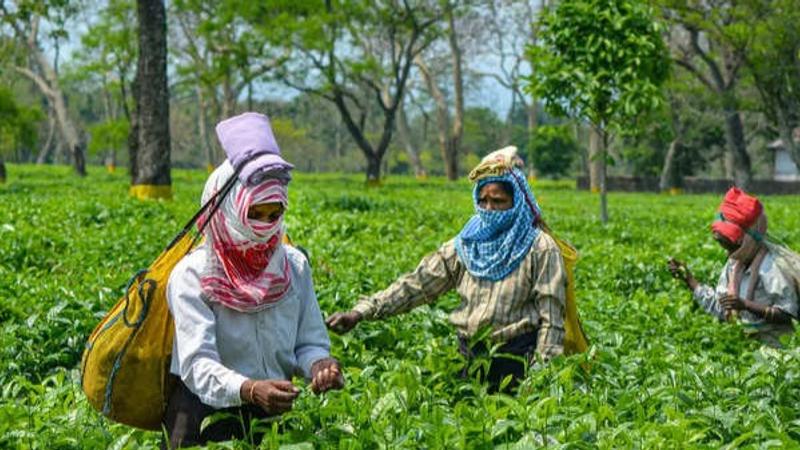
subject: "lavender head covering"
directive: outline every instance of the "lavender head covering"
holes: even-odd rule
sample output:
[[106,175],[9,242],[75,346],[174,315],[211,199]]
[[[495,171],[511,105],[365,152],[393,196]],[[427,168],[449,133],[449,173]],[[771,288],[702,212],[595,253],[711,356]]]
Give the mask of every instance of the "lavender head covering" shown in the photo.
[[256,185],[268,178],[276,178],[287,184],[291,178],[290,171],[294,167],[281,157],[279,148],[270,125],[269,118],[265,115],[253,112],[248,112],[229,118],[217,124],[216,131],[219,141],[226,153],[228,159],[234,168],[244,165],[239,174],[239,178],[243,184]]

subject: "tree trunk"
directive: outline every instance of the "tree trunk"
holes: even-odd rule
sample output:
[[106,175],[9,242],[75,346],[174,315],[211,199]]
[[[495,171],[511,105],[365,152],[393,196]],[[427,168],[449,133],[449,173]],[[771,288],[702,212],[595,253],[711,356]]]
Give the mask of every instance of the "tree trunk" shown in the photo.
[[458,175],[454,168],[457,168],[457,163],[453,161],[452,162],[453,156],[450,152],[450,147],[448,146],[447,127],[441,123],[449,121],[446,117],[447,113],[446,106],[444,108],[437,106],[437,114],[439,125],[437,132],[438,141],[445,171],[446,178],[451,181],[456,180]]
[[5,162],[1,154],[0,155],[0,184],[4,184],[6,182],[7,176]]
[[606,162],[606,158],[608,143],[608,134],[604,129],[600,131],[600,138],[601,148],[599,154],[599,166],[600,202],[600,212],[601,224],[606,225],[609,219],[608,215],[607,200],[607,196],[606,171],[607,167]]
[[337,121],[337,125],[335,129],[335,133],[334,154],[337,161],[342,158],[343,152],[343,148],[342,129],[343,121],[340,114]]
[[452,76],[454,92],[454,115],[451,129],[450,122],[450,112],[444,95],[426,64],[419,55],[414,61],[422,73],[429,92],[435,101],[437,113],[438,131],[438,140],[445,168],[445,173],[448,180],[454,181],[458,179],[458,159],[460,148],[460,143],[463,135],[464,105],[462,64],[462,53],[458,43],[457,33],[454,21],[454,12],[451,6],[446,12],[448,23],[448,40],[451,53],[452,67]]
[[133,110],[130,114],[129,121],[128,150],[129,158],[129,174],[131,178],[131,183],[132,185],[137,178],[138,174],[138,165],[137,161],[139,150],[139,125],[138,88],[139,84],[135,74],[135,77],[131,84],[131,95],[133,99]]
[[674,167],[674,162],[680,143],[679,138],[674,138],[670,144],[666,155],[659,183],[659,189],[662,191],[666,191],[670,189],[678,187],[676,184],[676,179]]
[[253,90],[252,81],[251,81],[247,83],[247,111],[253,111],[253,104],[254,106],[253,97]]
[[448,175],[448,180],[454,181],[458,179],[458,151],[460,144],[460,140],[455,137],[451,137],[450,139],[447,139],[445,146],[445,151],[448,157],[445,161],[445,170]]
[[37,165],[42,165],[46,163],[49,157],[51,149],[53,148],[53,143],[55,132],[55,125],[53,115],[51,110],[48,115],[48,129],[49,127],[47,138],[44,145],[41,148],[38,156],[37,157]]
[[[700,81],[706,85],[720,97],[725,118],[725,131],[727,152],[725,160],[726,170],[726,175],[733,178],[735,184],[741,188],[747,189],[750,184],[752,173],[750,159],[747,153],[742,121],[738,111],[736,93],[736,86],[740,76],[740,69],[745,59],[741,57],[741,49],[734,48],[729,42],[715,42],[707,40],[703,44],[702,31],[695,26],[683,23],[684,28],[688,35],[684,35],[688,40],[691,56],[698,55],[708,69],[707,76],[693,64],[690,58],[683,57],[676,61],[685,67]],[[721,60],[717,61],[709,50],[721,55]],[[712,27],[718,25],[712,22]]]
[[447,179],[452,181],[458,179],[457,164],[455,157],[451,152],[452,146],[449,145],[449,138],[448,134],[449,126],[449,110],[444,95],[434,79],[432,74],[420,56],[415,61],[423,75],[429,92],[435,101],[437,120],[437,136],[441,154]]
[[139,58],[137,68],[136,111],[137,115],[138,145],[135,160],[136,172],[132,182],[131,194],[139,198],[171,198],[170,151],[169,116],[169,96],[167,80],[167,53],[166,12],[163,0],[137,0],[139,39]]
[[[588,148],[588,144],[586,140],[587,135],[586,135],[584,127],[580,123],[576,122],[575,124],[574,133],[575,140],[580,146],[580,148],[584,149]],[[580,172],[588,179],[590,176],[589,170],[588,151],[580,151]]]
[[512,139],[513,125],[513,114],[516,107],[516,102],[517,96],[512,90],[511,103],[505,117],[504,126],[502,132],[500,136],[501,141],[499,144],[502,146],[510,145]]
[[411,135],[410,129],[405,111],[405,105],[401,104],[398,108],[398,121],[397,123],[398,135],[405,149],[410,161],[415,174],[418,179],[426,177],[426,172],[419,157],[419,153]]
[[536,99],[532,98],[530,102],[527,106],[527,116],[528,120],[527,125],[528,136],[529,138],[534,135],[538,126],[537,107]]
[[[71,155],[76,173],[81,176],[86,176],[83,137],[69,117],[67,110],[65,97],[59,83],[57,71],[40,48],[37,38],[39,27],[39,16],[34,14],[28,17],[28,23],[29,29],[25,30],[13,19],[9,23],[17,38],[24,42],[28,51],[29,60],[34,70],[28,67],[13,66],[13,70],[30,79],[47,99],[55,114],[55,118],[63,141]],[[4,4],[0,8],[0,15],[8,14]],[[55,65],[58,61],[58,46],[56,52]]]
[[198,127],[201,143],[205,154],[207,171],[210,173],[216,165],[214,154],[214,150],[208,138],[206,111],[207,106],[202,88],[198,85],[196,90],[198,101]]
[[58,123],[62,137],[66,146],[66,150],[70,154],[75,171],[80,176],[86,176],[85,161],[85,146],[82,138],[72,122],[69,118],[63,94],[57,87],[57,91],[53,98],[53,106],[56,116],[56,122]]
[[727,147],[732,159],[734,184],[738,187],[744,190],[748,189],[750,185],[752,175],[750,158],[746,150],[743,128],[741,117],[737,109],[733,107],[727,106],[724,108],[725,118],[725,130]]
[[374,149],[362,131],[352,118],[342,95],[338,92],[333,100],[349,132],[367,160],[367,168],[366,173],[368,186],[378,186],[380,183],[380,171],[381,163],[390,142],[391,136],[391,132],[394,128],[394,111],[384,111],[385,117],[383,137]]
[[[800,145],[795,138],[800,136],[796,136],[800,132],[800,128],[795,129],[790,121],[787,117],[789,115],[783,109],[779,109],[777,114],[778,118],[778,129],[780,137],[784,144],[784,148],[788,150],[791,157],[796,166],[800,169]],[[773,168],[774,166],[774,153],[773,155]]]
[[448,30],[448,35],[451,52],[453,76],[454,100],[454,118],[451,133],[447,143],[450,160],[446,172],[452,174],[452,178],[448,177],[451,180],[455,180],[459,177],[458,170],[458,160],[460,152],[460,145],[463,134],[464,112],[464,96],[462,66],[462,51],[458,42],[458,38],[454,21],[454,14],[453,7],[447,8]]
[[78,132],[77,128],[70,118],[67,110],[65,98],[58,82],[57,75],[37,46],[29,46],[29,50],[43,73],[43,77],[29,69],[15,66],[16,71],[24,75],[33,81],[49,101],[54,113],[54,118],[63,142],[72,159],[76,173],[80,176],[86,176],[84,153],[85,149],[82,134]]
[[223,82],[223,101],[222,120],[227,119],[235,114],[236,106],[236,96],[233,89],[232,90],[230,79],[226,78],[225,82]]
[[63,139],[57,136],[55,140],[54,152],[53,161],[55,162],[60,161],[61,164],[70,165],[71,163],[71,159],[67,153],[64,146]]
[[589,154],[588,163],[590,183],[590,188],[591,192],[600,192],[601,188],[601,177],[605,175],[600,173],[604,171],[605,156],[600,154],[603,152],[602,145],[602,137],[598,131],[593,127],[591,127],[589,135]]
[[380,184],[381,166],[381,159],[374,154],[368,154],[364,153],[367,160],[367,169],[366,173],[367,177],[367,186],[376,186]]
[[107,152],[104,163],[107,169],[108,173],[114,173],[116,170],[116,149],[111,149]]

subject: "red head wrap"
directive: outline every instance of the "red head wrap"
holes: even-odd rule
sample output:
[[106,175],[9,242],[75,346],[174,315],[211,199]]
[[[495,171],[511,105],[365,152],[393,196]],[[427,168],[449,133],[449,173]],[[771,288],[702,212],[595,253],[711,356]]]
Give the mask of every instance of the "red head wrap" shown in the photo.
[[733,186],[726,194],[719,208],[717,218],[712,225],[712,230],[723,236],[734,243],[739,243],[745,231],[754,226],[763,212],[763,206],[757,198],[749,195]]

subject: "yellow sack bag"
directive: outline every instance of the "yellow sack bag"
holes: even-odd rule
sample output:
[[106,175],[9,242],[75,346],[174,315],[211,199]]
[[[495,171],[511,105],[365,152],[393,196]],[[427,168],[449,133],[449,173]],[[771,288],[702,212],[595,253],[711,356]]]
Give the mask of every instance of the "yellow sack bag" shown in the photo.
[[567,275],[565,322],[565,333],[563,345],[565,354],[567,355],[585,352],[588,348],[588,340],[584,332],[580,321],[576,303],[574,275],[574,268],[578,258],[577,250],[569,243],[550,234],[556,242],[560,249]]
[[82,387],[90,403],[105,416],[114,421],[149,430],[160,430],[162,417],[174,384],[174,379],[169,372],[174,334],[174,325],[166,299],[166,287],[169,276],[174,267],[191,248],[193,240],[191,234],[186,234],[173,245],[162,253],[149,268],[136,274],[129,284],[126,293],[97,326],[89,338],[82,359]]
[[148,268],[140,271],[130,279],[124,295],[112,308],[96,327],[88,339],[82,358],[81,386],[91,405],[111,420],[147,430],[160,430],[162,418],[176,380],[169,372],[174,334],[174,325],[166,297],[167,282],[174,267],[197,243],[208,220],[204,221],[196,235],[192,231],[196,222],[208,210],[209,219],[217,210],[221,202],[216,199],[226,197],[238,175],[238,169],[219,191],[202,206],[167,247]]

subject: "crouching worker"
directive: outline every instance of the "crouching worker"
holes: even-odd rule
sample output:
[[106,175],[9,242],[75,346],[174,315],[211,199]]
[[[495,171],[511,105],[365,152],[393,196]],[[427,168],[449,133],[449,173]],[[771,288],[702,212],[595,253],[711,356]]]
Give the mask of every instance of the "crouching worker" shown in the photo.
[[[471,172],[470,178],[475,184],[473,195],[475,214],[456,237],[425,257],[414,271],[402,276],[384,290],[359,301],[352,310],[331,315],[325,323],[336,332],[343,333],[350,330],[363,320],[375,320],[406,312],[419,305],[433,302],[444,293],[455,288],[462,300],[461,305],[450,314],[450,320],[457,330],[461,345],[461,353],[468,359],[496,344],[502,344],[496,352],[520,356],[530,364],[538,358],[546,360],[563,353],[566,274],[559,247],[553,238],[544,231],[539,207],[520,167],[522,163],[516,154],[516,147],[508,147],[490,154]],[[505,377],[511,374],[514,386],[524,376],[526,364],[515,359],[496,356],[490,363],[488,373],[484,374],[492,391],[496,391]],[[469,346],[471,338],[486,327],[491,327],[490,343]]]
[[675,278],[682,280],[693,293],[696,301],[705,311],[723,321],[734,320],[737,316],[747,335],[773,347],[781,347],[779,337],[794,332],[792,320],[797,318],[798,310],[797,282],[800,275],[800,257],[789,249],[769,240],[767,236],[767,219],[760,201],[736,188],[730,188],[720,206],[717,218],[711,226],[713,237],[727,252],[728,258],[715,287],[700,284],[681,261],[669,260],[669,269]]
[[[344,382],[338,363],[329,354],[329,339],[316,299],[309,264],[301,252],[281,242],[284,231],[283,217],[288,205],[287,188],[291,166],[281,158],[266,115],[247,113],[221,122],[216,131],[230,161],[235,161],[241,152],[263,153],[245,164],[231,191],[223,198],[218,211],[200,221],[209,221],[204,233],[204,242],[180,261],[171,274],[167,288],[167,298],[175,323],[175,336],[171,372],[181,378],[169,401],[164,421],[170,448],[196,445],[248,436],[251,419],[281,414],[291,409],[299,391],[290,381],[295,374],[310,380],[314,392],[341,388]],[[202,197],[203,204],[216,193],[234,173],[233,166],[227,161],[208,178]],[[201,430],[204,418],[221,411],[229,414],[229,418],[215,422]]]

